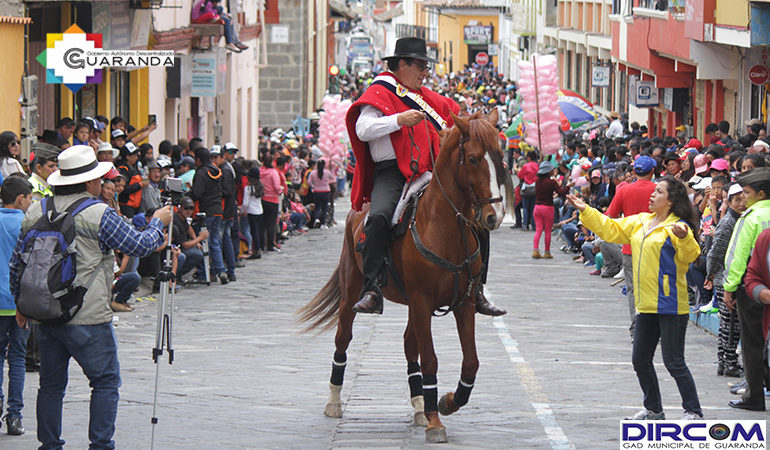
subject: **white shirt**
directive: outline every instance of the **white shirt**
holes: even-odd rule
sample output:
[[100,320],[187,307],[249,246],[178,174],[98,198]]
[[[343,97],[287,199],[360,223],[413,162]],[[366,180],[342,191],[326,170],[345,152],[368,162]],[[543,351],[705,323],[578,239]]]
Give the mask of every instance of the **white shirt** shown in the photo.
[[243,192],[243,197],[242,210],[245,210],[247,214],[254,215],[263,215],[263,209],[261,199],[252,195],[252,189],[250,185],[245,185]]
[[364,142],[368,142],[371,156],[375,163],[383,161],[396,159],[396,155],[389,135],[392,133],[401,129],[397,122],[398,114],[384,116],[382,112],[376,108],[370,105],[365,105],[361,107],[360,114],[356,123],[356,133],[359,139]]
[[621,121],[617,119],[611,122],[608,128],[605,133],[605,137],[610,138],[619,137],[623,135],[623,127]]

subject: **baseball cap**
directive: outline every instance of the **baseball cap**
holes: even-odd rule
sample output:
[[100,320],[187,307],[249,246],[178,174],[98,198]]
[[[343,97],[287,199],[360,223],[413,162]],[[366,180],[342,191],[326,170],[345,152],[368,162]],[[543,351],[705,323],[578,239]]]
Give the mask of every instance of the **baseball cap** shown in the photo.
[[210,155],[221,155],[222,151],[222,147],[219,145],[212,145],[210,151]]
[[759,139],[761,140],[757,140],[752,144],[752,148],[754,146],[760,146],[764,147],[765,151],[770,150],[770,143],[769,145],[766,141]]
[[184,208],[185,207],[189,208],[190,207],[194,207],[194,201],[189,197],[185,196],[180,199],[180,206]]
[[657,162],[652,158],[646,155],[642,155],[637,158],[634,163],[634,169],[637,174],[645,174],[653,170],[657,166]]
[[703,154],[698,154],[700,155],[696,155],[693,161],[695,173],[698,174],[702,173],[708,170],[708,160],[707,156]]
[[693,138],[689,140],[685,146],[687,148],[694,148],[699,150],[703,147],[701,142],[697,139]]
[[601,178],[602,174],[601,175],[601,170],[597,169],[594,169],[591,174],[591,178]]
[[195,167],[195,162],[193,158],[189,156],[183,156],[180,161],[180,165],[181,165],[193,168]]
[[111,135],[113,139],[122,137],[126,137],[126,134],[120,129],[116,129],[111,132]]
[[722,171],[725,170],[729,170],[729,166],[728,162],[724,159],[720,158],[713,160],[709,168],[710,169]]
[[130,141],[126,142],[126,143],[123,148],[125,148],[128,154],[132,154],[138,151],[138,149],[136,145],[132,142]]
[[224,145],[224,151],[227,152],[232,153],[236,153],[240,150],[235,146],[235,144],[231,142],[229,142]]
[[731,185],[728,191],[728,200],[731,195],[737,194],[743,192],[742,186],[738,183],[733,183],[735,184]]

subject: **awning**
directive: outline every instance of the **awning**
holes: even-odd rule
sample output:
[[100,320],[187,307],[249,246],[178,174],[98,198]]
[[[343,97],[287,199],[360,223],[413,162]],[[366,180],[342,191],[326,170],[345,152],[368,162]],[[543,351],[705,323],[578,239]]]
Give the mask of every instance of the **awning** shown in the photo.
[[32,23],[32,19],[28,17],[1,16],[0,17],[0,23],[4,23],[22,25],[28,24]]

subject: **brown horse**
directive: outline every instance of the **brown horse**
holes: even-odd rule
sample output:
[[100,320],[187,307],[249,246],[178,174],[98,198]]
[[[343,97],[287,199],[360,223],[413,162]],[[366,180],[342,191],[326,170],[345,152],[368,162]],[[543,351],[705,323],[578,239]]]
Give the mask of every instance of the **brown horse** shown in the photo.
[[[404,349],[415,425],[426,426],[426,441],[431,442],[446,442],[446,432],[437,413],[451,414],[467,403],[479,365],[475,345],[475,300],[482,268],[477,233],[483,228],[490,230],[498,228],[507,209],[511,211],[513,198],[511,177],[504,167],[496,128],[498,115],[495,109],[488,117],[478,113],[468,118],[453,117],[456,126],[442,133],[440,152],[434,165],[433,178],[419,201],[410,229],[404,236],[394,239],[390,246],[390,263],[401,282],[391,276],[382,294],[392,302],[408,305],[408,321],[404,337]],[[346,351],[352,338],[352,327],[355,314],[351,308],[359,298],[362,287],[362,264],[360,255],[355,250],[355,237],[360,235],[368,208],[366,204],[361,212],[350,211],[346,219],[344,243],[338,266],[325,286],[298,313],[300,322],[308,323],[303,331],[326,330],[337,324],[329,399],[324,412],[328,417],[342,417],[342,408],[340,394],[346,361]],[[441,308],[454,312],[463,355],[461,375],[456,392],[446,394],[437,402],[437,361],[431,333],[431,318]]]

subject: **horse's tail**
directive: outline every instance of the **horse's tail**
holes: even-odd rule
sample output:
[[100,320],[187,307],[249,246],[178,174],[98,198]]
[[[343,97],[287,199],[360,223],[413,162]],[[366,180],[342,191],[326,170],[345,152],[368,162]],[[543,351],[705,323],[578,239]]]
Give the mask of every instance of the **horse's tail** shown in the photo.
[[307,324],[300,332],[307,333],[318,329],[319,333],[329,330],[335,325],[338,314],[341,297],[339,278],[340,265],[338,265],[328,281],[324,286],[314,297],[310,302],[297,311],[298,317],[297,322],[300,324]]

